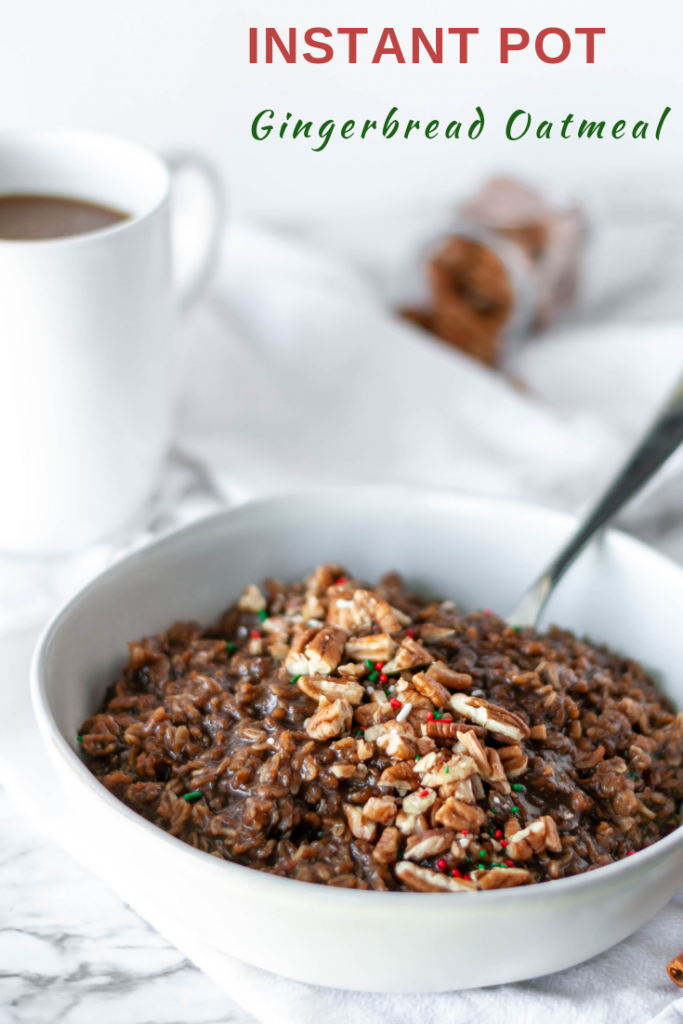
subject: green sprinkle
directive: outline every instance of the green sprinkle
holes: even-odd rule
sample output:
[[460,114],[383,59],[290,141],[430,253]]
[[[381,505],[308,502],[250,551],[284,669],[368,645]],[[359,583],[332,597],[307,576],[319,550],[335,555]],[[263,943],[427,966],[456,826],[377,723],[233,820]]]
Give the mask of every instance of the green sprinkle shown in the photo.
[[302,674],[297,674],[299,675],[296,675],[290,679],[290,684],[296,684],[301,677]]
[[379,672],[376,670],[372,670],[368,678],[370,683],[372,683],[376,682],[379,678]]
[[259,618],[262,623],[268,618],[268,613],[266,609],[260,609],[257,614]]
[[470,857],[466,857],[465,859],[466,863],[470,863],[472,862],[472,858]]
[[357,737],[362,737],[363,735],[363,731],[359,729],[356,734]]
[[519,632],[521,628],[520,626],[513,626],[512,628],[515,632]]
[[236,650],[236,646],[234,643],[230,642],[226,642],[226,645],[228,652],[232,653]]
[[522,784],[516,783],[517,784],[512,784],[511,787],[513,791],[520,792],[524,790],[524,786]]
[[421,756],[422,755],[416,755],[415,760],[416,762],[420,760]]
[[201,799],[202,795],[201,791],[194,791],[184,795],[184,800],[188,802],[193,802]]
[[630,777],[633,779],[637,778],[636,777],[636,774],[634,773],[630,773]]
[[519,811],[519,807],[515,806],[512,806],[510,809],[513,814],[518,813]]
[[77,741],[78,743],[82,743],[83,741],[83,736],[81,735],[77,735]]
[[449,773],[449,768],[446,766],[444,769],[445,774],[446,773]]
[[434,720],[437,721],[441,720],[441,713],[435,712],[434,715]]
[[374,668],[374,663],[369,659],[365,659],[364,663],[367,668],[372,671]]
[[479,857],[483,859],[483,857],[484,859],[487,855],[485,850],[481,850],[479,854]]
[[508,867],[508,865],[504,862],[502,862],[496,866],[507,869]]

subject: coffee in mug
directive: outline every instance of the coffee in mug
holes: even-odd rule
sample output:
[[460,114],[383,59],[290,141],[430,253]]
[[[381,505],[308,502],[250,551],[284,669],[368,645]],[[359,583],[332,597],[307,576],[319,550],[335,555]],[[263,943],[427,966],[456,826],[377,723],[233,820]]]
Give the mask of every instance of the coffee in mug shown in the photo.
[[54,239],[84,234],[111,226],[128,218],[129,214],[101,204],[74,198],[54,195],[27,194],[0,195],[0,239],[25,241]]

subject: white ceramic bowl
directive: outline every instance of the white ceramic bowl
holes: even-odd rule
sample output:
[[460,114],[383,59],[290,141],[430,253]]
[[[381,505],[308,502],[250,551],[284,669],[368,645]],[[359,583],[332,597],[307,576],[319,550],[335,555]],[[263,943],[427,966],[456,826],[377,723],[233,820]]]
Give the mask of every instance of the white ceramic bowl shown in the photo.
[[[621,940],[653,916],[683,883],[683,829],[635,856],[581,876],[526,888],[465,894],[408,894],[340,890],[275,877],[210,857],[163,832],[128,809],[95,780],[80,760],[75,736],[81,721],[98,706],[105,688],[126,660],[126,640],[155,633],[180,617],[210,623],[251,583],[267,575],[296,580],[323,561],[339,561],[370,583],[390,568],[400,571],[410,585],[456,601],[462,608],[488,607],[505,614],[573,526],[571,518],[536,507],[397,488],[339,488],[277,498],[247,505],[193,525],[127,558],[94,580],[55,617],[41,640],[33,666],[33,698],[42,734],[56,769],[78,812],[125,867],[143,878],[149,895],[167,909],[173,902],[182,924],[220,949],[267,969],[304,981],[359,990],[404,992],[448,990],[521,980],[575,965]],[[634,657],[660,673],[665,690],[683,707],[683,571],[643,545],[614,531],[589,550],[564,582],[549,608],[552,620]]]

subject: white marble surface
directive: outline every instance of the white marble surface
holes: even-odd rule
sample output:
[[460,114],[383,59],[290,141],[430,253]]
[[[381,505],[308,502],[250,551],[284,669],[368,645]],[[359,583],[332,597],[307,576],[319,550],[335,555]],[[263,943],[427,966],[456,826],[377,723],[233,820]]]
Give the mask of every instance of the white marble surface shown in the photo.
[[112,890],[73,861],[63,850],[41,837],[0,789],[0,1024],[143,1024],[251,1024],[255,1019],[232,1001],[126,905]]

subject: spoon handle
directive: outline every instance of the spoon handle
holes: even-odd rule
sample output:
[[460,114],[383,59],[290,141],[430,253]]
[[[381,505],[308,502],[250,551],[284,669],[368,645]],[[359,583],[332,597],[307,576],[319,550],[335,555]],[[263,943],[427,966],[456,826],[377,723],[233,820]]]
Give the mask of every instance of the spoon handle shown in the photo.
[[657,471],[683,440],[683,376],[679,381],[645,436],[594,508],[546,570],[527,591],[507,620],[510,625],[523,626],[535,626],[544,606],[555,586],[592,538]]

